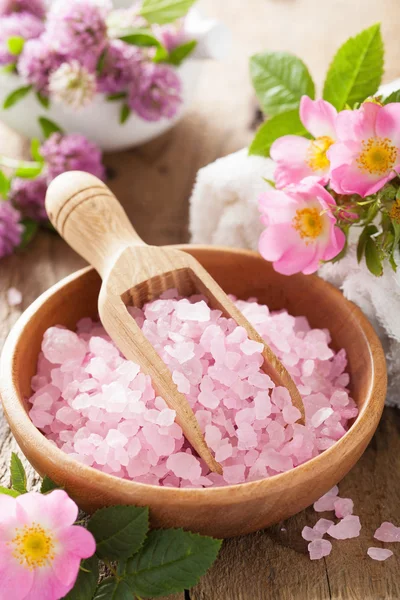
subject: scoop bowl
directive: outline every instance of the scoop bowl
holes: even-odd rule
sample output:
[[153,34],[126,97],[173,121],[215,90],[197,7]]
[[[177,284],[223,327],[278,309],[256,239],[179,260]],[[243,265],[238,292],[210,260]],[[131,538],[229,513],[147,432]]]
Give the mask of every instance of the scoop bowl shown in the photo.
[[101,280],[92,268],[84,269],[64,279],[39,297],[23,314],[13,328],[5,344],[1,359],[0,389],[4,410],[12,431],[22,451],[33,466],[41,475],[45,474],[63,487],[84,511],[91,512],[103,506],[118,504],[149,505],[152,525],[158,527],[183,527],[192,531],[224,538],[244,534],[269,526],[304,509],[341,480],[360,458],[376,429],[383,409],[386,390],[386,366],[384,354],[377,335],[361,311],[335,288],[318,277],[299,275],[285,277],[275,272],[270,265],[254,252],[215,247],[178,246],[193,256],[209,271],[225,291],[243,299],[255,296],[272,310],[285,309],[294,316],[305,315],[313,327],[330,329],[333,349],[346,348],[351,393],[359,408],[359,414],[347,433],[332,447],[306,463],[292,470],[267,479],[237,485],[204,489],[186,489],[154,486],[121,479],[76,462],[46,439],[29,419],[26,400],[31,394],[30,380],[35,373],[43,335],[48,327],[59,324],[73,329],[81,317],[97,318],[97,302]]

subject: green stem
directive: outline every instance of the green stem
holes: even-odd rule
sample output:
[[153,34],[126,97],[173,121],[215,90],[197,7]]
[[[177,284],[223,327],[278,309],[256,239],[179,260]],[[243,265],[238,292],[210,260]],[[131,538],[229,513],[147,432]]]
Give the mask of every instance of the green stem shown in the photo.
[[0,155],[0,166],[6,167],[10,168],[14,170],[21,168],[29,168],[40,169],[43,164],[36,161],[23,161],[15,159],[10,158],[2,155]]

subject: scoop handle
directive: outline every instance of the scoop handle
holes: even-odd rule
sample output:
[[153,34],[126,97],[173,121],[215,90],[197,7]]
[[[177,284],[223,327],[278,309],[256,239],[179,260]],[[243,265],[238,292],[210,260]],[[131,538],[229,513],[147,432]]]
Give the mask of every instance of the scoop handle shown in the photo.
[[70,246],[93,266],[103,278],[113,266],[117,257],[125,247],[135,245],[145,245],[134,229],[121,205],[108,187],[98,178],[85,172],[77,171],[70,171],[60,175],[52,181],[47,191],[45,204],[49,218],[54,227]]

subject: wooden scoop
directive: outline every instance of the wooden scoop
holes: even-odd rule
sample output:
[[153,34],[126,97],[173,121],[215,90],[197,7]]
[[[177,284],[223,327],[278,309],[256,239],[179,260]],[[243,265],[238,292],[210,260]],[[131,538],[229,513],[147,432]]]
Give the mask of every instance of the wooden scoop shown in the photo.
[[183,297],[202,292],[208,299],[211,307],[222,311],[225,316],[231,317],[246,330],[249,338],[264,344],[264,362],[263,369],[272,379],[276,385],[285,386],[289,391],[294,406],[299,409],[304,421],[304,409],[300,394],[287,371],[275,355],[219,286],[195,258],[184,252],[173,248],[148,246],[138,236],[119,202],[103,182],[89,174],[77,171],[61,174],[49,186],[46,198],[46,209],[53,225],[70,246],[96,268],[103,281],[98,302],[99,313],[103,326],[125,357],[139,364],[144,373],[149,374],[157,392],[176,413],[176,419],[187,439],[213,472],[222,473],[222,468],[215,460],[205,441],[195,416],[185,396],[178,391],[169,370],[127,310],[126,306],[132,305],[140,307],[169,289],[176,288]]

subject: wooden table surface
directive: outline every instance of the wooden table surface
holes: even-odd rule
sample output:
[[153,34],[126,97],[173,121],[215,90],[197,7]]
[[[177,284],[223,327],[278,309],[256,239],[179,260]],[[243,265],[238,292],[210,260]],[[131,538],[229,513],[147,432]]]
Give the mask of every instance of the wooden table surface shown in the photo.
[[[400,76],[399,49],[400,0],[225,0],[200,0],[200,5],[206,13],[224,20],[233,32],[233,46],[229,57],[222,62],[205,64],[199,83],[198,100],[181,123],[171,132],[141,148],[106,156],[106,162],[110,172],[110,186],[123,203],[139,233],[149,243],[162,244],[188,241],[188,199],[197,170],[220,156],[225,155],[246,145],[252,137],[256,113],[256,104],[248,77],[247,65],[249,55],[263,49],[292,51],[301,56],[309,66],[320,88],[328,64],[336,48],[349,36],[378,21],[382,22],[386,46],[386,82]],[[386,409],[378,431],[361,460],[340,485],[341,495],[352,497],[362,524],[361,536],[357,539],[334,542],[331,556],[311,563],[306,553],[306,544],[301,537],[302,526],[315,524],[316,517],[312,508],[268,530],[225,542],[217,562],[196,588],[185,594],[186,600],[317,600],[334,599],[359,600],[400,599],[399,549],[394,548],[395,556],[384,563],[372,561],[366,554],[367,547],[378,544],[371,536],[384,519],[400,522],[400,411]],[[42,233],[26,252],[0,261],[0,342],[5,337],[22,310],[49,286],[83,265],[83,261],[52,233]],[[9,453],[17,447],[0,412],[0,484],[7,485]],[[24,140],[0,126],[0,152],[18,156],[24,151]],[[23,305],[12,309],[6,305],[5,292],[12,285],[23,292]],[[35,484],[35,474],[29,469],[30,483]],[[184,594],[176,596],[174,600],[184,600]]]

